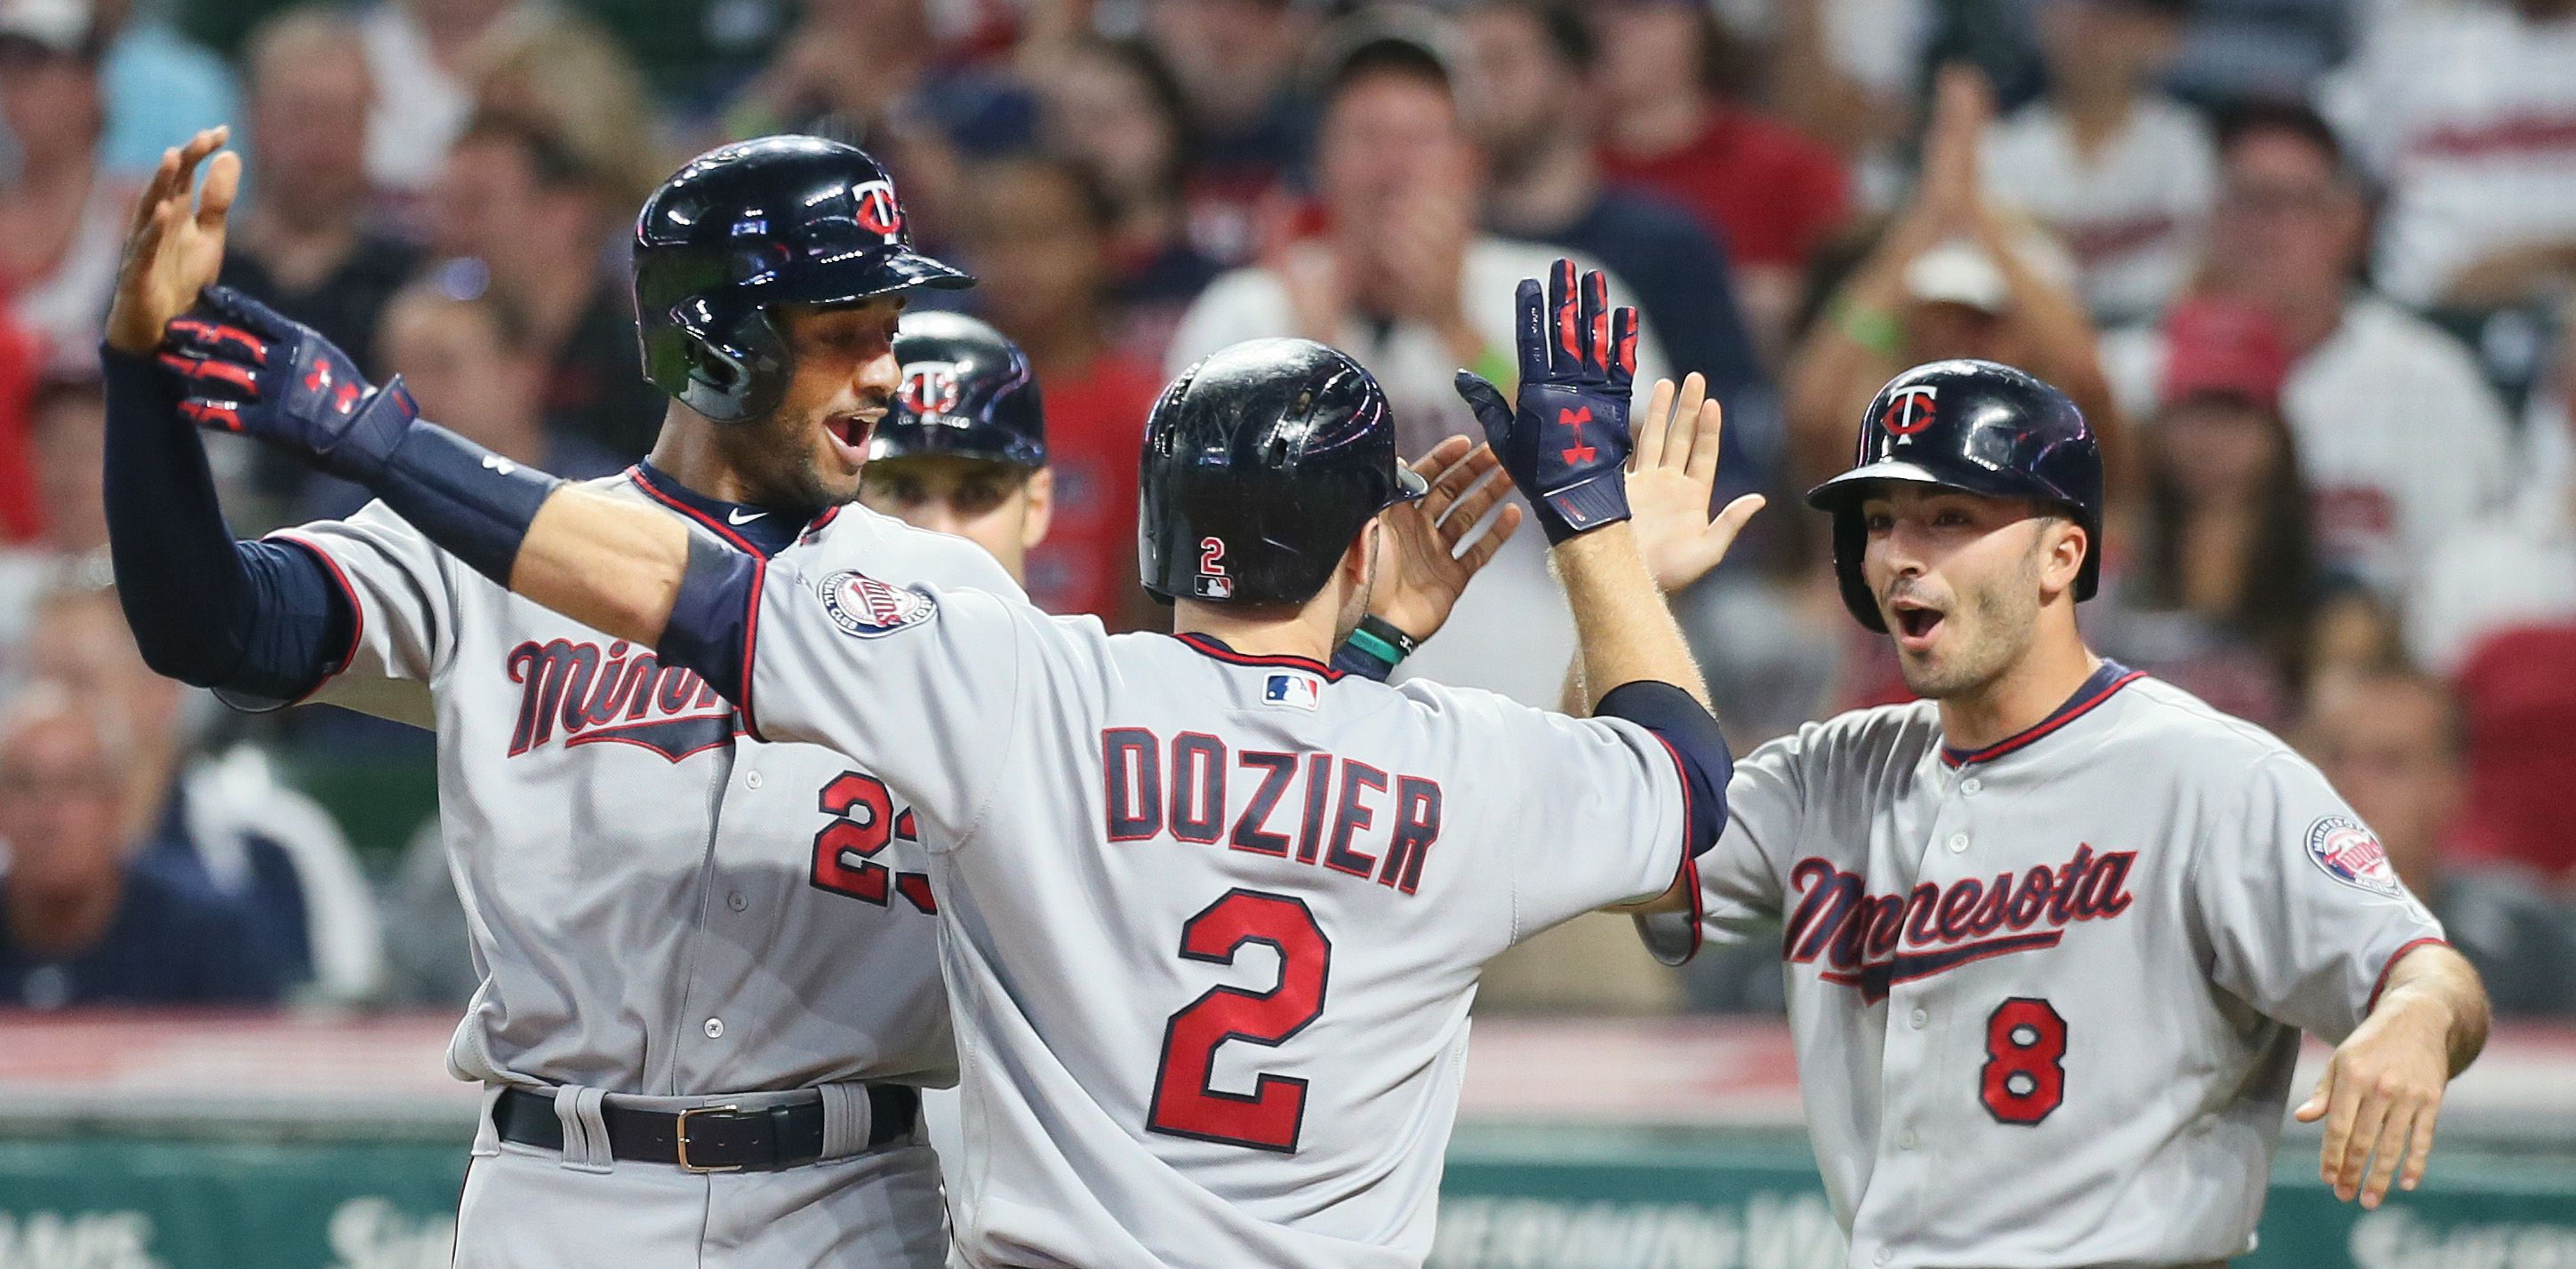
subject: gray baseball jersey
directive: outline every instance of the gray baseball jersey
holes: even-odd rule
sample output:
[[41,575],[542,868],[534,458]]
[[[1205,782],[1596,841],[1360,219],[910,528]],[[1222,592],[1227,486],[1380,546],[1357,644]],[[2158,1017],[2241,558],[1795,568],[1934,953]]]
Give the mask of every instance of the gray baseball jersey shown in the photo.
[[2338,1042],[2364,1018],[2393,959],[2443,932],[2396,880],[2378,843],[2316,770],[2269,735],[2170,686],[2107,663],[2064,707],[2030,731],[1970,754],[1944,748],[1932,702],[1845,714],[1761,747],[1738,763],[1728,789],[1729,828],[1701,862],[1703,919],[1648,919],[1649,940],[1673,960],[1706,939],[1780,938],[1804,1101],[1825,1184],[1860,1267],[2175,1265],[2221,1259],[2250,1249],[2302,1030]]
[[1663,891],[1685,864],[1688,809],[1676,758],[1651,732],[1619,720],[1566,720],[1475,691],[1347,678],[1309,660],[1238,655],[1200,636],[1106,635],[1092,618],[1056,618],[986,592],[892,585],[853,571],[811,573],[781,559],[753,591],[744,714],[758,735],[832,745],[912,797],[940,899],[941,951],[961,1049],[964,1159],[948,1176],[957,1253],[970,1266],[1414,1266],[1425,1259],[1480,966],[1519,939],[1593,908]]
[[[450,558],[379,503],[345,521],[310,524],[277,535],[320,551],[355,601],[361,619],[354,649],[318,698],[437,728],[441,819],[482,985],[454,1037],[449,1064],[462,1079],[676,1095],[772,1090],[857,1079],[944,1085],[956,1066],[937,969],[931,898],[912,815],[864,765],[813,745],[755,743],[740,734],[737,711],[694,674],[513,595]],[[861,558],[888,575],[1018,591],[996,562],[973,545],[849,506],[818,516],[780,556],[825,568]],[[635,472],[591,486],[671,509],[701,531],[756,550],[741,534]]]

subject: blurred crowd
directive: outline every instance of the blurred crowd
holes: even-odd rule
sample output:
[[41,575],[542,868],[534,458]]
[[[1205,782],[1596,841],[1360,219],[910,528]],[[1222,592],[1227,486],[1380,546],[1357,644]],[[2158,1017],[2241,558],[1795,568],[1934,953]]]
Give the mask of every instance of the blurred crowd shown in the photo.
[[[2067,389],[2103,436],[2114,480],[2102,596],[2080,614],[2094,647],[2294,739],[2366,817],[2510,1014],[2576,1014],[2576,836],[2554,795],[2576,772],[2576,0],[1454,0],[1446,5],[1243,0],[388,0],[352,7],[130,0],[0,0],[0,1004],[259,1002],[449,1004],[476,982],[432,821],[425,739],[332,710],[241,716],[145,671],[122,624],[104,560],[97,341],[134,189],[167,144],[222,121],[249,165],[223,279],[331,336],[375,378],[402,374],[431,417],[504,453],[573,477],[616,473],[650,447],[665,401],[641,379],[624,259],[634,208],[687,155],[731,137],[806,130],[864,144],[896,172],[921,246],[984,280],[951,296],[1022,344],[1042,380],[1055,474],[1054,533],[1029,561],[1033,597],[1131,629],[1159,618],[1134,585],[1134,461],[1144,413],[1167,375],[1236,339],[1297,333],[1345,348],[1384,381],[1410,450],[1472,426],[1449,381],[1461,366],[1508,378],[1512,287],[1560,254],[1602,267],[1645,316],[1640,379],[1701,373],[1728,411],[1722,496],[1772,494],[1733,561],[1676,601],[1739,750],[1839,709],[1902,698],[1890,653],[1844,617],[1802,489],[1844,466],[1863,403],[1901,367],[1955,355],[2011,361]],[[1780,977],[1762,949],[1673,976],[1648,967],[1618,920],[1592,918],[1496,967],[1488,1009],[1776,1010]],[[1535,534],[1513,541],[1408,671],[1551,703],[1573,640]],[[363,495],[244,446],[211,445],[238,533],[353,511]]]

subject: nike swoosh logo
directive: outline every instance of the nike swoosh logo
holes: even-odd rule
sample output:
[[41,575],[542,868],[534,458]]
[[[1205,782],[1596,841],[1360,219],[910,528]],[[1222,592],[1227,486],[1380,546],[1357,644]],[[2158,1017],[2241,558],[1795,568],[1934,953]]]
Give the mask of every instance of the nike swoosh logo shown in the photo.
[[763,517],[769,513],[763,512],[750,512],[746,514],[742,508],[736,508],[728,512],[727,520],[729,524],[738,526]]

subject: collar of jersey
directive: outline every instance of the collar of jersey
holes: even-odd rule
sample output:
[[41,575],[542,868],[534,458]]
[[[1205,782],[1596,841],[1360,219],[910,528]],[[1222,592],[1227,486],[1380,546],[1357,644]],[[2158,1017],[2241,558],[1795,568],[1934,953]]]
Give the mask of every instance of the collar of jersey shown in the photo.
[[688,488],[645,461],[631,466],[626,474],[646,496],[703,525],[724,541],[765,559],[789,547],[805,529],[827,522],[838,509],[829,507],[817,516],[803,511],[786,511],[715,500]]
[[1318,674],[1328,681],[1338,681],[1345,673],[1311,658],[1288,655],[1256,655],[1236,652],[1221,640],[1202,633],[1182,633],[1172,636],[1182,643],[1203,655],[1229,664],[1264,667],[1291,668]]
[[1961,750],[1944,745],[1941,751],[1942,762],[1954,768],[1991,761],[2021,749],[2056,731],[2099,706],[2128,684],[2145,676],[2143,672],[2131,670],[2113,661],[2106,659],[2070,697],[2039,723],[2003,740],[1976,750]]

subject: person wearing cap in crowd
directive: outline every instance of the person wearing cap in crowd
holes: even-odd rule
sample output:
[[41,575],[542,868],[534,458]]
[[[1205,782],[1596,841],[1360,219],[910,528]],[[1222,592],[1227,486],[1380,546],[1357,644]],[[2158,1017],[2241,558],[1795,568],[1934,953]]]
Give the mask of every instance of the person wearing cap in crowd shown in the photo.
[[981,320],[954,313],[925,311],[902,318],[892,347],[903,374],[888,413],[871,431],[860,495],[861,504],[920,528],[959,536],[986,550],[1015,580],[1028,581],[1030,552],[1046,539],[1054,510],[1054,474],[1049,470],[1046,420],[1041,387],[1023,351]]
[[40,364],[48,375],[89,373],[99,323],[105,314],[117,271],[119,236],[135,187],[109,172],[100,158],[106,111],[100,73],[102,38],[88,6],[80,0],[13,0],[0,8],[0,116],[17,148],[15,170],[0,185],[0,292],[6,292],[14,319],[40,341]]

